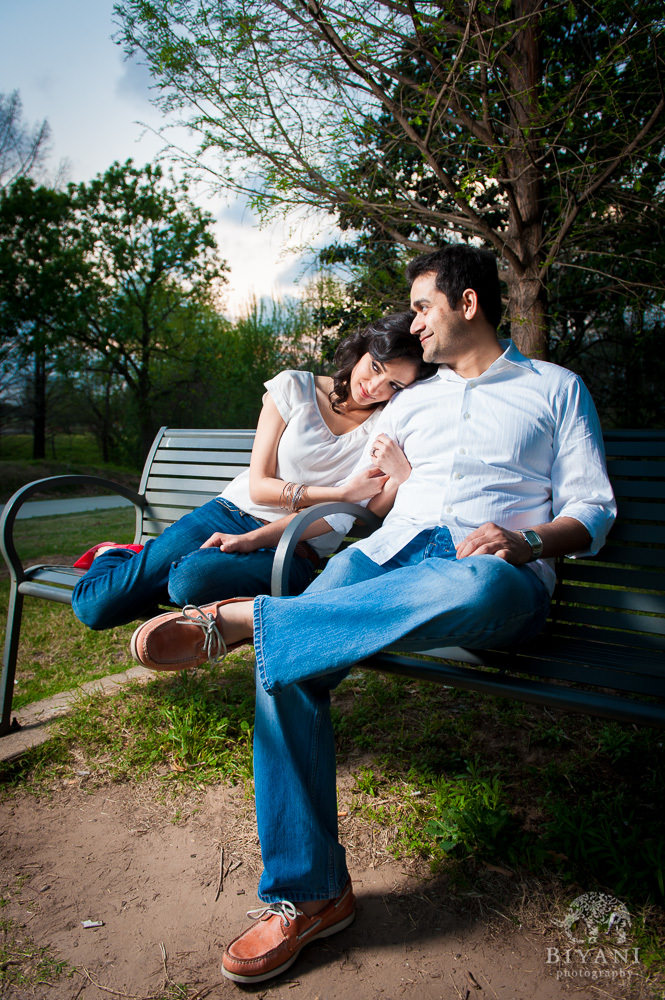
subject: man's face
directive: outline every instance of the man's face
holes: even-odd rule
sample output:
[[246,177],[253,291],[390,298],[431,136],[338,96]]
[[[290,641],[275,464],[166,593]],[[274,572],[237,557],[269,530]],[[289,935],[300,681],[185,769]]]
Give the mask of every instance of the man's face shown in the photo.
[[417,314],[411,326],[411,334],[419,336],[423,349],[424,361],[442,364],[455,362],[461,353],[469,350],[469,334],[468,325],[464,317],[462,300],[454,310],[449,305],[446,295],[436,288],[435,273],[427,273],[415,278],[411,290],[411,308]]

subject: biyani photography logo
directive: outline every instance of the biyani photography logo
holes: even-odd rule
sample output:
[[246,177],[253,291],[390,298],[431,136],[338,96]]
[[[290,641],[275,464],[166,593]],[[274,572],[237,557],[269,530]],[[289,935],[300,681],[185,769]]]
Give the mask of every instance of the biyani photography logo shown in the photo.
[[630,977],[633,973],[631,968],[639,964],[639,948],[628,946],[628,940],[632,922],[630,914],[624,903],[612,896],[596,892],[589,892],[576,897],[570,905],[563,920],[556,922],[564,931],[569,943],[546,948],[546,964],[551,967],[558,980],[571,979],[609,980],[613,981]]

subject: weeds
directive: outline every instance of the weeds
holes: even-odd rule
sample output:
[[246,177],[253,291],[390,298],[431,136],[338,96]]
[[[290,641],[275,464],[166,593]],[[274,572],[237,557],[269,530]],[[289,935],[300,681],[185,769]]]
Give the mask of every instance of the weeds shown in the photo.
[[18,923],[9,919],[0,918],[0,991],[3,995],[11,988],[29,988],[45,983],[50,984],[64,976],[72,977],[73,971],[67,962],[56,959],[48,947],[38,946],[28,937]]
[[221,780],[243,783],[251,779],[251,746],[253,711],[253,673],[236,654],[226,662],[223,673],[216,669],[159,677],[145,685],[129,684],[111,698],[100,693],[83,697],[70,714],[58,723],[54,736],[48,743],[24,754],[18,761],[0,765],[0,780],[4,781],[6,791],[27,785],[39,791],[75,769],[86,769],[95,780],[136,781],[156,771],[165,781],[201,785]]
[[370,752],[374,763],[356,772],[357,811],[371,819],[392,825],[393,850],[424,858],[437,871],[451,859],[480,860],[538,875],[548,873],[572,884],[609,891],[639,903],[664,901],[665,844],[662,835],[661,804],[665,770],[662,735],[652,730],[625,727],[572,715],[554,715],[547,710],[375,674],[352,675],[335,700],[336,723],[343,753]]

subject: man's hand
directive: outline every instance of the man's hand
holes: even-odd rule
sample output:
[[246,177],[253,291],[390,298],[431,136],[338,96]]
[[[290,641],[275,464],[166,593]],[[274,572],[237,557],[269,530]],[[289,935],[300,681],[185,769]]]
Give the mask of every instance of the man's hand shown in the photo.
[[518,532],[502,528],[491,522],[487,522],[469,534],[456,548],[458,558],[463,558],[474,555],[493,554],[514,565],[520,565],[530,561],[532,553],[531,548],[523,536]]
[[251,537],[250,533],[236,535],[218,532],[214,532],[199,548],[215,547],[226,553],[246,553],[256,550],[259,546]]

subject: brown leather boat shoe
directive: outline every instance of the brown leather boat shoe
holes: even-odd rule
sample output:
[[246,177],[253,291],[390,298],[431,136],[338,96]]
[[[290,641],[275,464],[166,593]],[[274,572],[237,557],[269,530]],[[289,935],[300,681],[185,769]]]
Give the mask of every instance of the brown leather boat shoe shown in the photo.
[[314,940],[335,934],[350,925],[355,917],[355,899],[349,879],[342,894],[313,916],[307,916],[287,899],[271,904],[259,910],[247,912],[256,921],[228,945],[223,955],[222,972],[224,976],[238,983],[258,983],[279,975],[293,964],[304,946]]
[[229,651],[252,640],[248,639],[230,644],[226,643],[217,620],[217,612],[221,606],[231,603],[252,600],[254,598],[238,597],[203,606],[187,605],[180,611],[167,612],[152,618],[136,629],[131,640],[131,652],[134,659],[150,669],[160,671],[178,671],[199,666],[207,662],[216,663],[221,662]]

